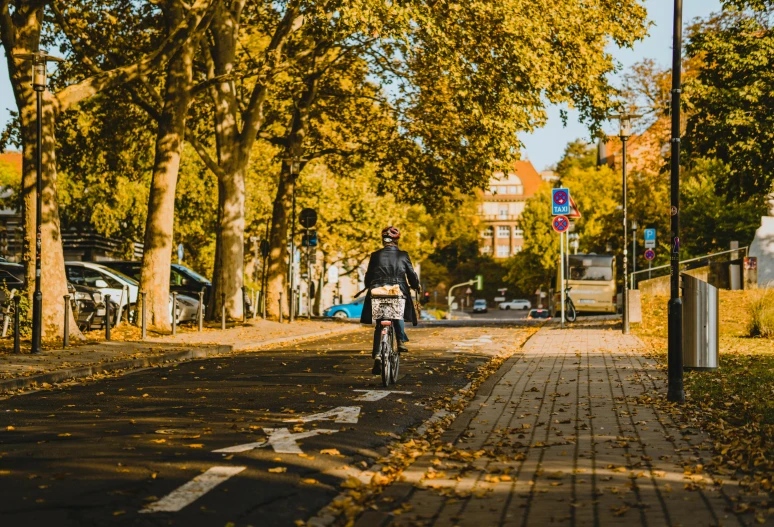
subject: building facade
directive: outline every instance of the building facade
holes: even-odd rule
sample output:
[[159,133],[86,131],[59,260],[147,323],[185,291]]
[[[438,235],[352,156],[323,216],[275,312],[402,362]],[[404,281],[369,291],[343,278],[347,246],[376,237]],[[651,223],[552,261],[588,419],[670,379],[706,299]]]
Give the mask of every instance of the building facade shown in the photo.
[[479,210],[480,224],[482,225],[480,249],[483,254],[499,259],[511,257],[522,250],[524,240],[523,232],[518,225],[518,220],[526,205],[526,201],[533,196],[544,182],[540,175],[529,161],[516,161],[508,172],[497,172],[491,177],[489,187],[483,194]]

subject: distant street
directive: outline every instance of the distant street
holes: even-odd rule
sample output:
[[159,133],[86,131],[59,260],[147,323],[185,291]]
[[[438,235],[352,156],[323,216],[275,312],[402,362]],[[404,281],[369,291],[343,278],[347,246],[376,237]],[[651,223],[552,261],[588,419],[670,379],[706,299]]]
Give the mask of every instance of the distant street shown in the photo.
[[142,371],[116,378],[0,400],[0,496],[0,515],[8,525],[225,525],[228,521],[244,525],[289,525],[312,517],[338,494],[343,480],[367,467],[386,452],[385,445],[404,432],[420,425],[432,415],[438,400],[451,397],[469,382],[469,375],[500,350],[508,349],[524,330],[505,326],[489,328],[435,327],[409,330],[411,352],[403,357],[399,384],[384,392],[378,377],[370,374],[370,330],[311,342],[300,346],[187,363]]

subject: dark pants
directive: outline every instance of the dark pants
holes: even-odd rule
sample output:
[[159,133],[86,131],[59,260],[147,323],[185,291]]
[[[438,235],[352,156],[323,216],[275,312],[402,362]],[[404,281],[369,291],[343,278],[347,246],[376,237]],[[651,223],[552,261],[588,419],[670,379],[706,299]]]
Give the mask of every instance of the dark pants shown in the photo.
[[[373,344],[372,357],[375,359],[379,352],[381,331],[381,326],[377,323],[375,328]],[[399,342],[408,342],[409,340],[406,334],[405,329],[405,324],[404,320],[397,320],[393,321],[397,326],[397,337]]]

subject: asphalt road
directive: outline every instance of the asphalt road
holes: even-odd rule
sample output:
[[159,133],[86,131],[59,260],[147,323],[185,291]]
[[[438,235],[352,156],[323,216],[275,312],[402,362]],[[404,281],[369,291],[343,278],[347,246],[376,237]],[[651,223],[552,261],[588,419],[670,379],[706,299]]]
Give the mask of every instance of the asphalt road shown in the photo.
[[521,329],[501,326],[492,328],[436,327],[410,330],[410,354],[403,356],[399,383],[384,394],[379,377],[370,375],[369,330],[270,351],[190,362],[0,400],[0,525],[219,525],[285,526],[312,517],[339,493],[342,480],[351,472],[366,468],[386,452],[387,443],[431,417],[437,399],[450,396],[468,383],[468,377],[492,355],[511,346]]

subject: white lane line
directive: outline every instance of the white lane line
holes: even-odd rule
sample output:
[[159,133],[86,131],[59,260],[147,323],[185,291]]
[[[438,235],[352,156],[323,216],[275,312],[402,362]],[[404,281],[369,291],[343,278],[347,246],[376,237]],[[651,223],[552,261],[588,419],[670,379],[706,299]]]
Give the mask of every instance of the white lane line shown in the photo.
[[386,397],[391,394],[403,394],[407,395],[413,393],[409,391],[398,391],[376,390],[368,390],[356,389],[355,392],[363,392],[363,395],[358,396],[355,400],[360,401],[372,402],[380,400]]
[[263,431],[269,436],[265,441],[249,443],[216,450],[212,452],[225,454],[232,453],[239,453],[248,451],[270,445],[273,447],[274,451],[278,453],[297,454],[302,454],[303,452],[296,442],[299,440],[323,434],[333,434],[340,430],[324,429],[319,429],[297,433],[292,433],[286,428],[264,428]]
[[328,411],[307,416],[285,419],[284,422],[301,422],[306,423],[315,421],[332,420],[338,423],[356,424],[358,421],[361,408],[357,406],[348,406],[346,407],[338,407]]
[[190,504],[228,479],[246,469],[246,467],[242,466],[235,467],[231,466],[220,466],[213,467],[202,473],[161,499],[147,506],[139,511],[141,513],[176,512]]

